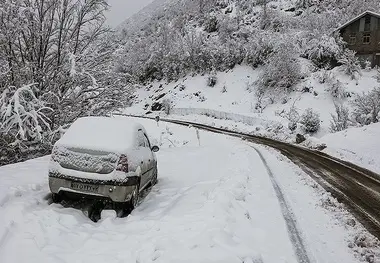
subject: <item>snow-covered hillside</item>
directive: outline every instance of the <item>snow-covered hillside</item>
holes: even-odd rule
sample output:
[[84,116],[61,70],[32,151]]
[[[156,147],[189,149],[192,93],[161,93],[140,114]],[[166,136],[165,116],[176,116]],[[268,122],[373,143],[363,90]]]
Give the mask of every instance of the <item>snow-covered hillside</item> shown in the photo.
[[[321,72],[319,71],[306,78],[295,87],[296,91],[292,93],[283,101],[276,103],[267,105],[265,109],[261,112],[255,106],[257,99],[254,92],[255,86],[260,69],[255,70],[247,66],[239,66],[227,72],[219,72],[214,75],[216,82],[215,86],[211,87],[207,85],[210,75],[197,75],[193,77],[189,76],[172,83],[158,82],[154,82],[141,88],[136,90],[133,105],[125,112],[138,114],[145,113],[152,110],[152,106],[156,101],[161,103],[165,101],[169,102],[176,113],[176,108],[184,108],[207,109],[234,113],[258,118],[270,121],[277,121],[287,127],[289,121],[284,114],[294,105],[301,114],[306,108],[313,108],[321,116],[321,130],[312,136],[319,137],[331,132],[329,131],[331,115],[335,113],[334,101],[336,101],[329,90],[329,86],[318,82]],[[350,97],[340,100],[349,106],[354,94],[360,94],[368,91],[380,85],[376,80],[377,70],[364,71],[362,77],[358,80],[352,80],[341,72],[338,67],[329,73],[335,74],[344,87],[346,92],[350,93]]]
[[[138,207],[127,218],[116,218],[114,211],[103,211],[101,220],[94,224],[77,208],[65,208],[58,204],[49,205],[45,198],[48,192],[47,177],[48,157],[33,160],[0,168],[0,263],[19,263],[31,260],[42,263],[68,262],[196,262],[257,263],[300,262],[296,259],[306,255],[295,254],[287,227],[287,219],[294,222],[305,249],[296,249],[305,253],[311,262],[354,262],[378,255],[370,237],[357,222],[355,226],[345,223],[353,220],[330,195],[320,188],[297,167],[270,151],[226,136],[200,132],[200,141],[198,141],[195,129],[160,123],[158,127],[154,121],[141,120],[154,142],[162,146],[158,155],[159,181]],[[282,196],[273,189],[273,180],[281,190]],[[366,238],[367,247],[360,247],[362,238]],[[253,147],[257,149],[268,165],[264,164],[260,156]],[[284,220],[284,210],[291,213]],[[271,180],[268,169],[274,174]]]
[[[300,115],[308,108],[311,108],[320,115],[321,126],[318,132],[305,136],[311,138],[303,144],[314,145],[323,143],[327,145],[327,152],[354,162],[379,172],[380,162],[375,155],[367,153],[366,146],[371,144],[376,145],[376,127],[370,128],[373,134],[366,134],[366,128],[358,129],[362,133],[355,132],[356,136],[360,136],[361,142],[356,144],[354,138],[348,138],[343,135],[341,140],[334,140],[328,139],[340,137],[344,132],[331,135],[330,126],[332,114],[336,114],[334,103],[343,103],[352,112],[352,102],[357,94],[361,94],[379,86],[376,70],[364,71],[358,80],[353,80],[342,72],[341,67],[330,71],[319,71],[311,73],[298,84],[293,92],[282,101],[267,105],[262,111],[255,108],[257,98],[254,91],[256,81],[260,73],[260,69],[255,70],[247,66],[239,66],[227,72],[220,72],[211,76],[216,82],[213,87],[207,86],[211,75],[202,75],[190,76],[171,83],[157,82],[150,84],[136,90],[133,105],[124,112],[130,114],[145,114],[152,111],[150,115],[163,114],[163,112],[151,110],[161,104],[170,105],[170,118],[179,118],[217,125],[265,136],[274,137],[278,139],[294,142],[296,133],[306,134],[301,128],[294,131],[288,130],[290,109],[294,107]],[[322,74],[334,77],[337,82],[341,83],[344,93],[349,95],[344,98],[334,98],[329,83],[321,83]],[[345,157],[344,153],[339,153],[343,148],[357,156],[357,158]],[[206,116],[224,119],[230,119],[230,122],[222,121]],[[364,156],[374,156],[368,159]],[[358,147],[353,145],[363,145]]]

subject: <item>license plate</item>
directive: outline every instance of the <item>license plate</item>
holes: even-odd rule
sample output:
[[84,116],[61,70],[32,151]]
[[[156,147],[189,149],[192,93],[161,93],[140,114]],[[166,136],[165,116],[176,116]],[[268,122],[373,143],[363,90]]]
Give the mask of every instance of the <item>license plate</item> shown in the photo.
[[76,190],[90,192],[97,193],[99,189],[99,186],[95,185],[91,185],[74,182],[71,182],[71,189]]

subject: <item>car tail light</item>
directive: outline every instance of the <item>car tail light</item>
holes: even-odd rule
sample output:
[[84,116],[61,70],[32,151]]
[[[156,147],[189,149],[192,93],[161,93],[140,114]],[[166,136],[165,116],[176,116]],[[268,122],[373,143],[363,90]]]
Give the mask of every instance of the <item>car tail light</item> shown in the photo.
[[119,159],[119,161],[116,168],[117,171],[128,172],[128,159],[126,155],[122,154]]

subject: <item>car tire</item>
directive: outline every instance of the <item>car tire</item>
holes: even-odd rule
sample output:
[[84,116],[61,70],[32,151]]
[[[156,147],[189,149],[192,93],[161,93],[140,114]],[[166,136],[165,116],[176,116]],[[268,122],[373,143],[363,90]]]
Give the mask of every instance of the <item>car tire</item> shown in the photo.
[[62,196],[60,194],[56,193],[52,193],[51,196],[52,202],[55,203],[60,203],[62,200]]
[[151,181],[151,186],[153,186],[157,184],[158,180],[158,173],[157,168],[155,168],[152,180]]
[[139,185],[136,185],[134,190],[133,190],[131,198],[129,202],[130,211],[131,211],[136,207],[137,207],[139,200]]

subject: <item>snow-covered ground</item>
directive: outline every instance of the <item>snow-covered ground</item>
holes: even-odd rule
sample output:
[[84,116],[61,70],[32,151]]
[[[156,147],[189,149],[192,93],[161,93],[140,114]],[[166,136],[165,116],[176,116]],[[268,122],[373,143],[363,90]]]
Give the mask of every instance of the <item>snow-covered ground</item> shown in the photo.
[[379,174],[380,174],[380,122],[366,126],[346,129],[347,130],[323,136],[323,137],[319,140],[329,146],[323,151],[329,154],[367,168]]
[[[94,224],[79,209],[65,208],[58,204],[49,205],[45,199],[48,193],[47,176],[49,156],[0,168],[0,263],[35,262],[223,262],[274,262],[298,262],[291,240],[295,233],[288,234],[289,222],[284,219],[284,213],[288,213],[311,262],[358,262],[360,255],[368,255],[368,248],[362,248],[355,244],[355,237],[364,232],[360,225],[349,226],[344,221],[351,218],[334,200],[299,169],[272,150],[245,143],[237,139],[200,131],[198,141],[196,129],[161,123],[158,128],[154,121],[141,120],[154,142],[162,147],[157,156],[159,168],[159,181],[136,209],[127,218],[117,218],[114,211],[103,211],[101,220]],[[276,191],[274,185],[279,187],[281,194]],[[262,161],[260,154],[267,164]]]

